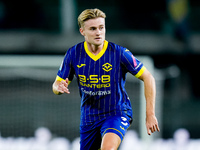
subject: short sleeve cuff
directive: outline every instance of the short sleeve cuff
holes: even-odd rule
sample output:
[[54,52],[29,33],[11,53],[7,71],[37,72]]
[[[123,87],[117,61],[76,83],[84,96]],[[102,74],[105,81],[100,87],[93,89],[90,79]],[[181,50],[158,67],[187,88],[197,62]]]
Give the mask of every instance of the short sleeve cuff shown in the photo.
[[137,78],[138,78],[143,74],[146,69],[144,66],[140,69],[140,71],[134,76]]

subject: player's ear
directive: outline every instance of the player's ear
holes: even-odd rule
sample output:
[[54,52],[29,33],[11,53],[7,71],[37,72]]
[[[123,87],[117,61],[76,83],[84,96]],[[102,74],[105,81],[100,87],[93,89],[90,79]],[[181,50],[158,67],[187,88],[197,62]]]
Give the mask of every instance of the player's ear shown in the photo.
[[79,30],[81,34],[81,35],[85,36],[83,28],[81,27]]

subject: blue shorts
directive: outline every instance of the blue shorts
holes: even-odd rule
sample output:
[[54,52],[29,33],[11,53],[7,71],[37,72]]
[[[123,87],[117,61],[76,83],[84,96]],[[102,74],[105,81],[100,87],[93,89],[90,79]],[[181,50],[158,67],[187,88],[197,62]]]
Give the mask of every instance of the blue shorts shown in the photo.
[[121,141],[122,141],[126,131],[130,125],[130,120],[132,119],[126,116],[112,116],[106,119],[91,125],[80,126],[80,150],[96,150],[100,149],[102,137],[107,133],[114,133],[118,135],[121,139]]

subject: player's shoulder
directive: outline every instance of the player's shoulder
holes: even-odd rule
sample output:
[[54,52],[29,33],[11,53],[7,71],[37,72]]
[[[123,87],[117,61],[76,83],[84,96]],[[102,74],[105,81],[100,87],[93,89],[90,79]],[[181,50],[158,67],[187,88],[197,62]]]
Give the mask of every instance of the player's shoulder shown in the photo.
[[111,42],[108,43],[108,44],[111,48],[112,49],[116,51],[121,52],[127,49],[127,48],[124,47],[118,44]]

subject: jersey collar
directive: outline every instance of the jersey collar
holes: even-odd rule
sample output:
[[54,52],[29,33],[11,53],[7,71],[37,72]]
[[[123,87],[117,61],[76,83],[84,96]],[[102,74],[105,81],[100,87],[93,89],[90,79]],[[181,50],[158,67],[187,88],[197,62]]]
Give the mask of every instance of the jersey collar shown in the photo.
[[104,43],[103,49],[96,55],[93,54],[89,51],[86,41],[84,43],[84,47],[86,52],[89,56],[91,58],[95,61],[96,61],[100,58],[102,57],[102,56],[105,52],[108,46],[108,41],[105,40]]

